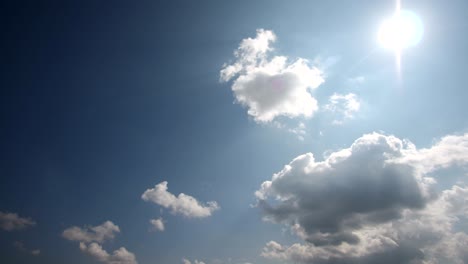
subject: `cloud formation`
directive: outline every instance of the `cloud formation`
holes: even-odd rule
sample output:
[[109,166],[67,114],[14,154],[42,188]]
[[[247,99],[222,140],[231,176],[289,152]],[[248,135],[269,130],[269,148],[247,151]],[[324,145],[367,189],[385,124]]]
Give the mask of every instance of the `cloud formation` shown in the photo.
[[207,202],[206,205],[201,203],[191,196],[181,193],[177,196],[167,191],[168,187],[167,188],[168,182],[164,181],[154,186],[154,188],[148,189],[142,194],[141,198],[145,201],[149,201],[159,205],[165,208],[169,208],[173,214],[179,214],[191,218],[202,218],[210,216],[215,211],[219,209],[218,204],[214,201]]
[[[309,153],[299,156],[272,177],[271,181],[265,181],[256,193],[258,204],[262,211],[266,220],[286,225],[297,235],[304,240],[304,244],[297,243],[290,246],[284,246],[272,240],[263,249],[262,255],[268,258],[305,263],[466,263],[468,256],[463,249],[468,244],[468,236],[461,230],[457,229],[457,223],[466,220],[468,215],[468,188],[456,185],[449,189],[438,193],[435,188],[437,184],[436,180],[428,176],[427,172],[437,169],[436,163],[442,167],[451,164],[463,165],[468,163],[468,157],[463,158],[457,155],[444,155],[454,148],[462,152],[468,152],[468,145],[459,144],[467,141],[468,135],[445,137],[431,148],[419,150],[408,141],[385,135],[374,133],[363,136],[355,141],[350,148],[334,152],[323,161],[315,161],[313,155]],[[432,162],[433,166],[421,170],[422,165]]]
[[101,243],[105,241],[114,238],[116,233],[119,233],[120,231],[119,227],[110,221],[107,221],[102,224],[94,227],[91,226],[82,228],[75,226],[68,228],[63,231],[62,236],[67,239],[73,241],[88,242],[86,243],[93,242],[97,242]]
[[[182,261],[183,264],[192,264],[192,262],[185,258],[183,258]],[[205,264],[205,262],[196,260],[194,260],[193,264]]]
[[220,80],[226,82],[233,80],[231,88],[234,94],[236,101],[247,108],[248,115],[252,116],[256,122],[263,123],[269,122],[280,116],[285,116],[290,118],[299,117],[311,117],[318,109],[317,100],[312,96],[311,91],[321,85],[324,81],[323,73],[317,67],[309,66],[309,61],[301,58],[291,61],[287,56],[269,56],[273,49],[271,45],[276,41],[276,36],[271,30],[258,29],[256,37],[243,39],[234,54],[236,60],[230,64],[225,64],[220,72]]
[[12,231],[25,229],[36,225],[36,222],[29,218],[24,218],[15,213],[3,212],[0,211],[0,228],[6,231]]
[[110,254],[102,248],[102,246],[94,242],[93,242],[88,245],[80,241],[80,250],[88,254],[93,257],[97,260],[104,263],[113,264],[137,264],[136,258],[134,254],[126,250],[126,248],[122,247],[116,250],[111,254]]
[[86,253],[101,262],[111,264],[137,264],[136,258],[134,254],[130,252],[125,248],[121,247],[110,254],[102,248],[102,243],[108,240],[114,239],[115,235],[120,232],[120,228],[111,221],[107,221],[102,224],[97,226],[90,226],[82,228],[75,226],[68,228],[62,232],[62,236],[67,239],[73,241],[78,241],[80,250]]
[[19,251],[26,252],[30,254],[35,256],[39,255],[41,251],[38,249],[30,250],[26,248],[23,242],[19,241],[15,241],[13,244],[13,246],[19,250]]
[[333,95],[329,97],[329,102],[325,105],[324,109],[335,114],[338,118],[333,121],[333,124],[337,124],[337,125],[341,124],[345,121],[354,118],[355,113],[360,110],[360,102],[356,94],[353,93],[343,94],[334,93]]
[[164,223],[162,218],[157,218],[159,219],[151,219],[150,222],[151,225],[153,230],[156,231],[164,231],[165,229]]

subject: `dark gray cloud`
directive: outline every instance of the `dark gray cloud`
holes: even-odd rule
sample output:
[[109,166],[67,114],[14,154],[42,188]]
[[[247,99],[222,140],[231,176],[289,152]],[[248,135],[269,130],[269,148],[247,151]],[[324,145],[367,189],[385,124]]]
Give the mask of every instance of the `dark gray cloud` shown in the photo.
[[[374,133],[363,136],[355,141],[351,147],[333,153],[323,161],[315,161],[313,155],[309,153],[299,156],[272,177],[271,181],[265,181],[256,193],[258,205],[262,210],[265,220],[286,225],[306,243],[287,247],[273,241],[267,244],[262,254],[264,257],[307,263],[424,263],[437,263],[441,259],[447,258],[453,261],[444,263],[464,263],[462,251],[458,250],[468,241],[464,231],[456,230],[455,223],[468,216],[468,189],[461,186],[455,186],[440,193],[435,192],[437,181],[426,174],[439,167],[446,167],[450,164],[459,164],[468,163],[468,159],[464,160],[458,155],[452,155],[457,162],[452,161],[446,153],[452,148],[459,152],[468,151],[468,147],[463,144],[468,136],[451,136],[443,139],[431,148],[418,150],[410,142],[391,136]],[[432,167],[423,166],[430,162]],[[459,238],[454,242],[453,237]]]

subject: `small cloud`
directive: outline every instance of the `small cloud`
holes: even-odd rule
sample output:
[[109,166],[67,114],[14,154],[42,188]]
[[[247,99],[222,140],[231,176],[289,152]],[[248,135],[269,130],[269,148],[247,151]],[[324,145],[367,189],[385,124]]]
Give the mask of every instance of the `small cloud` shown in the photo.
[[97,226],[87,226],[82,228],[75,226],[65,229],[62,234],[65,239],[73,241],[78,241],[80,250],[96,259],[97,261],[109,264],[137,264],[136,258],[134,254],[128,251],[125,247],[121,247],[110,254],[102,248],[101,243],[113,239],[117,233],[120,233],[120,228],[111,221],[107,221],[102,224]]
[[24,218],[17,215],[19,214],[6,212],[6,213],[0,211],[0,228],[6,231],[22,230],[36,225],[36,222],[29,218]]
[[36,256],[40,254],[40,250],[38,249],[33,250],[29,250],[25,247],[23,242],[19,241],[15,241],[13,244],[14,247],[20,251],[30,253],[32,255]]
[[301,117],[310,118],[318,109],[317,100],[312,96],[311,91],[321,85],[324,81],[323,72],[314,66],[310,66],[308,59],[299,58],[291,61],[287,56],[269,56],[273,49],[272,45],[276,40],[276,36],[271,30],[258,29],[256,37],[243,39],[234,54],[236,60],[231,64],[225,64],[220,72],[220,80],[226,82],[233,80],[231,88],[237,102],[247,108],[247,112],[257,123],[268,123],[281,116],[292,118]]
[[81,250],[94,258],[98,261],[103,263],[112,264],[137,264],[136,258],[134,254],[128,251],[126,248],[122,247],[116,250],[111,254],[102,248],[102,246],[94,242],[93,242],[88,245],[80,241],[80,250]]
[[157,218],[159,219],[152,219],[151,218],[150,223],[152,227],[152,230],[157,231],[164,231],[165,229],[165,227],[164,222],[162,218]]
[[306,134],[306,127],[304,123],[302,122],[300,122],[297,127],[290,129],[288,129],[288,133],[289,132],[296,135],[299,140],[303,141]]
[[87,242],[93,242],[93,241],[101,243],[109,239],[113,239],[115,236],[115,234],[120,232],[120,228],[111,221],[107,221],[102,224],[97,226],[90,226],[82,228],[75,226],[68,228],[63,231],[62,236],[67,239],[72,241]]
[[347,120],[354,119],[354,114],[360,110],[361,104],[356,94],[353,93],[343,94],[334,93],[333,95],[329,97],[329,102],[325,105],[324,109],[332,113],[338,117],[333,121],[333,124],[338,125],[343,124]]
[[358,76],[350,78],[349,77],[348,81],[350,84],[357,85],[364,83],[366,80],[364,76]]
[[169,208],[173,214],[180,214],[187,217],[192,218],[202,218],[206,217],[211,216],[213,212],[219,209],[217,202],[213,201],[207,202],[206,205],[201,203],[196,199],[192,196],[181,193],[177,196],[167,191],[168,187],[167,188],[168,182],[164,181],[154,186],[154,188],[148,189],[142,194],[141,198],[145,201],[149,201],[159,205],[165,208]]
[[[187,259],[183,258],[182,261],[183,264],[192,264],[192,262]],[[205,264],[205,262],[197,260],[195,260],[194,259],[193,264]]]

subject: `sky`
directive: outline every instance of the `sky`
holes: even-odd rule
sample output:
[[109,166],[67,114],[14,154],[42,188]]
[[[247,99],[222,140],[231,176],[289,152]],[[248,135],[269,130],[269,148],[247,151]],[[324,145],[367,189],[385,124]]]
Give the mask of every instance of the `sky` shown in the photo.
[[[462,0],[440,1],[431,0],[371,1],[245,1],[32,1],[0,3],[1,52],[0,105],[0,263],[91,263],[122,264],[179,263],[186,264],[373,263],[468,264],[468,132],[466,74],[468,66],[468,2]],[[415,17],[389,33],[382,24],[408,11]],[[408,32],[410,38],[420,36],[412,44],[399,38]],[[417,32],[409,30],[420,22]]]

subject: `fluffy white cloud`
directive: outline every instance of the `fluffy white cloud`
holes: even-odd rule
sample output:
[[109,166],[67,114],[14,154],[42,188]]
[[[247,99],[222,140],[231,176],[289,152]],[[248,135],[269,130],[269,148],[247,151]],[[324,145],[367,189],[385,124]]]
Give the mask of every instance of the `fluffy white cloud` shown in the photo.
[[0,228],[6,231],[22,230],[23,229],[33,226],[37,225],[36,224],[32,219],[28,218],[23,218],[18,215],[18,214],[14,213],[2,212],[0,210]]
[[177,196],[167,191],[168,189],[167,185],[168,183],[166,180],[154,186],[154,188],[148,189],[142,194],[141,198],[145,201],[150,201],[159,205],[166,208],[169,208],[173,214],[180,214],[187,217],[192,218],[202,218],[210,216],[214,211],[219,209],[218,204],[214,201],[207,202],[205,205],[196,200],[194,197],[181,193]]
[[[389,136],[374,133],[365,135],[354,142],[351,147],[333,153],[323,161],[315,161],[312,154],[308,153],[296,158],[282,170],[274,175],[270,181],[265,181],[257,192],[258,204],[262,209],[266,220],[286,225],[301,238],[305,240],[304,244],[294,244],[290,246],[284,246],[274,241],[268,242],[262,253],[264,257],[302,263],[423,263],[427,264],[444,263],[466,263],[468,256],[464,249],[468,242],[466,230],[460,229],[457,224],[467,220],[468,212],[468,188],[456,185],[437,194],[435,180],[427,176],[427,172],[451,165],[463,165],[468,163],[468,156],[456,155],[457,151],[466,153],[468,149],[464,144],[466,135],[445,137],[431,148],[418,150],[408,141]],[[423,170],[423,166],[430,163],[430,167]]]
[[329,102],[325,105],[324,109],[333,113],[338,116],[333,122],[333,124],[342,124],[346,120],[354,118],[354,114],[359,111],[360,107],[360,102],[356,94],[353,93],[343,94],[334,93],[333,95],[329,97]]
[[80,249],[84,252],[95,258],[97,260],[104,263],[113,264],[137,264],[136,258],[134,254],[128,251],[126,248],[122,247],[114,251],[112,255],[103,249],[102,246],[94,242],[93,242],[88,245],[80,241]]
[[97,242],[101,243],[109,239],[113,239],[115,236],[115,234],[120,232],[120,228],[111,221],[107,221],[102,224],[97,226],[90,226],[82,228],[75,226],[68,228],[62,232],[62,236],[68,240],[84,242]]
[[234,54],[236,59],[232,64],[225,64],[220,72],[220,80],[225,82],[233,80],[231,88],[238,103],[248,108],[248,114],[253,117],[256,122],[270,122],[279,116],[296,117],[311,117],[318,109],[317,101],[310,92],[324,82],[323,74],[317,67],[309,66],[308,60],[301,58],[291,61],[285,56],[270,56],[269,53],[274,49],[270,46],[276,39],[275,34],[271,31],[258,28],[256,37],[243,39]]
[[97,226],[90,226],[82,228],[74,226],[66,229],[62,234],[63,237],[72,241],[78,241],[80,250],[88,254],[101,262],[111,264],[137,264],[135,255],[127,250],[126,248],[122,247],[116,250],[111,254],[102,248],[101,243],[114,238],[116,234],[120,232],[120,228],[111,221],[107,221],[102,224]]
[[153,230],[158,231],[164,231],[165,229],[164,222],[162,218],[157,218],[159,219],[151,219],[150,222],[151,225]]

